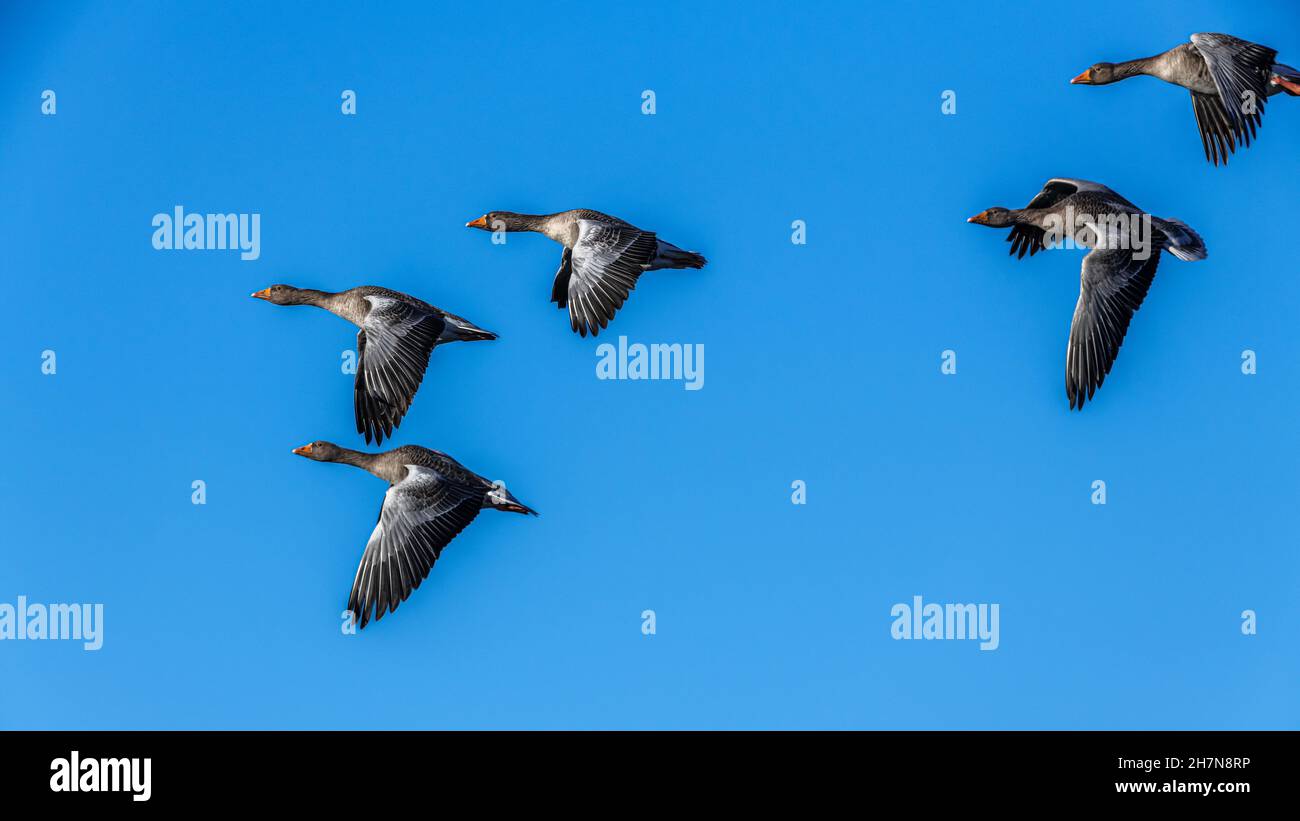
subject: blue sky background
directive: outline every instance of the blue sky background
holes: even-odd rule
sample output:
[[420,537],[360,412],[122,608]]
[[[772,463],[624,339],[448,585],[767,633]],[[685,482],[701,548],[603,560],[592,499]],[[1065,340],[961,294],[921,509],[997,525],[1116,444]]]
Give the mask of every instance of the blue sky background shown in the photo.
[[[1003,10],[980,4],[656,4],[652,9],[509,3],[370,8],[315,4],[6,4],[0,15],[0,243],[8,308],[0,333],[4,454],[0,601],[103,602],[106,644],[93,654],[72,642],[0,642],[0,726],[10,728],[799,728],[1294,728],[1300,725],[1300,577],[1295,520],[1300,372],[1293,212],[1300,161],[1300,100],[1273,98],[1259,142],[1217,171],[1205,162],[1186,92],[1145,77],[1102,89],[1067,84],[1090,63],[1157,54],[1197,31],[1223,31],[1271,45],[1300,65],[1300,9],[1290,2],[1125,2]],[[399,611],[358,636],[342,636],[338,620],[385,487],[368,473],[293,457],[289,449],[317,438],[359,447],[340,352],[355,345],[354,328],[320,310],[273,308],[246,295],[275,281],[333,290],[371,283],[410,292],[502,334],[498,342],[441,348],[396,442],[434,446],[507,485],[542,518],[482,514]],[[963,222],[988,205],[1022,206],[1050,176],[1095,178],[1157,215],[1183,218],[1207,239],[1207,262],[1165,260],[1105,387],[1081,414],[1067,410],[1062,368],[1081,252],[1010,260],[1001,234]],[[635,341],[703,343],[706,386],[596,380],[596,341],[579,339],[547,299],[560,248],[536,235],[498,245],[462,224],[490,209],[547,212],[576,207],[604,209],[710,257],[706,270],[648,274],[610,329]],[[891,640],[889,608],[919,594],[931,602],[999,602],[1002,646]],[[175,207],[262,214],[262,254],[153,251],[150,219]],[[958,351],[958,375],[940,375],[942,350]],[[341,90],[357,90],[358,115],[340,114]],[[1258,611],[1259,635],[1241,635],[1242,610]],[[1240,374],[1244,348],[1258,351],[1259,375]],[[1092,480],[1108,482],[1108,505],[1089,504]],[[58,115],[40,115],[44,88],[57,91]],[[807,220],[807,246],[789,242],[793,219]],[[793,480],[808,482],[807,506],[790,504]],[[40,374],[44,349],[58,352],[57,376]],[[645,608],[658,612],[658,635],[640,633]],[[207,505],[190,504],[192,480],[207,482]],[[658,114],[640,114],[642,90],[656,91]],[[945,89],[957,91],[957,115],[940,113]],[[1141,25],[1113,26],[1120,9]]]

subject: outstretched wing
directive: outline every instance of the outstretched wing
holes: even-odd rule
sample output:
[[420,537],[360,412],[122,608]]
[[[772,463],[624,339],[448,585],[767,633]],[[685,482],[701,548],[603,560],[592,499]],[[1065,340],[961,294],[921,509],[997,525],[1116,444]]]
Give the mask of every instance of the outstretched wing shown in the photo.
[[[1219,94],[1222,109],[1232,130],[1243,145],[1248,145],[1262,119],[1262,114],[1268,95],[1268,83],[1277,53],[1274,49],[1246,41],[1229,35],[1210,33],[1198,33],[1191,36],[1191,42],[1204,60]],[[1198,122],[1202,115],[1198,112]]]
[[[607,325],[635,287],[638,278],[649,266],[657,253],[658,241],[655,234],[627,226],[614,225],[592,220],[579,219],[579,236],[571,252],[569,278],[562,295],[558,280],[553,290],[553,297],[561,307],[568,307],[572,329],[585,338],[589,330],[594,336]],[[556,279],[564,272],[563,263]]]
[[[1011,230],[1005,241],[1011,242],[1010,254],[1022,259],[1027,252],[1031,256],[1044,248],[1045,231],[1037,226],[1016,224]],[[1055,178],[1048,181],[1041,190],[1025,208],[1030,209],[1039,209],[1051,207],[1064,198],[1080,190],[1080,181],[1063,178]]]
[[[1216,165],[1227,163],[1229,154],[1235,152],[1239,134],[1232,125],[1219,97],[1212,94],[1204,94],[1192,91],[1191,96],[1194,112],[1207,160]],[[1241,134],[1243,145],[1248,146],[1250,141],[1250,134]]]
[[445,326],[444,318],[397,299],[374,295],[365,297],[373,306],[362,324],[357,339],[359,360],[354,385],[354,405],[358,433],[363,433],[368,444],[372,438],[378,444],[397,427],[411,404],[425,373],[430,355]]
[[428,467],[407,465],[408,476],[387,490],[377,524],[365,548],[354,581],[348,605],[363,629],[372,617],[378,621],[387,611],[395,611],[424,580],[445,546],[473,520],[481,508],[483,491],[457,482]]
[[1133,314],[1138,310],[1150,287],[1159,261],[1163,239],[1153,235],[1147,259],[1137,259],[1130,249],[1094,249],[1084,257],[1081,273],[1081,290],[1072,321],[1067,349],[1066,376],[1067,397],[1072,409],[1081,409],[1085,401],[1091,399],[1108,374],[1116,358]]
[[561,260],[553,282],[552,301],[561,308],[567,307],[569,281],[572,271],[572,252],[570,248],[564,247]]

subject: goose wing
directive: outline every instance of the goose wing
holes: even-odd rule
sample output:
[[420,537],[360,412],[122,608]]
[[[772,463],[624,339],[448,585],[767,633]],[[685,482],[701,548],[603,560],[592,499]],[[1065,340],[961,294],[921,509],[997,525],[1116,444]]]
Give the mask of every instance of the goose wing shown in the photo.
[[1066,378],[1067,397],[1072,409],[1081,409],[1085,401],[1091,399],[1108,374],[1116,358],[1133,314],[1138,310],[1150,287],[1159,261],[1162,239],[1153,236],[1146,259],[1138,259],[1130,249],[1094,249],[1084,257],[1081,273],[1081,290],[1072,321],[1067,347]]
[[1250,133],[1239,132],[1234,128],[1219,96],[1212,94],[1204,94],[1191,91],[1193,109],[1207,159],[1217,166],[1221,163],[1226,164],[1230,153],[1235,152],[1239,136],[1243,145],[1248,147],[1253,129],[1252,124]]
[[[1040,192],[1028,203],[1026,209],[1042,209],[1052,207],[1069,195],[1082,191],[1103,191],[1111,193],[1109,189],[1099,184],[1084,180],[1068,178],[1054,178],[1047,181]],[[1044,248],[1045,230],[1031,225],[1015,225],[1005,240],[1011,243],[1010,254],[1022,259],[1027,252],[1031,256]]]
[[572,250],[566,246],[562,252],[562,257],[553,282],[552,297],[552,302],[563,308],[567,306],[568,286],[572,270]]
[[1204,60],[1219,94],[1222,109],[1234,131],[1243,144],[1249,145],[1247,133],[1252,137],[1260,124],[1264,106],[1268,96],[1268,82],[1277,52],[1273,49],[1224,34],[1198,33],[1191,36],[1191,42]]
[[373,616],[376,621],[389,611],[395,611],[424,580],[445,546],[473,520],[481,508],[483,491],[460,482],[433,468],[407,464],[408,475],[386,491],[377,524],[364,550],[354,581],[348,606],[363,629]]
[[639,230],[629,225],[616,225],[588,219],[578,219],[579,235],[567,260],[569,272],[566,284],[562,287],[559,281],[564,275],[566,266],[563,260],[553,290],[553,298],[559,306],[568,308],[572,329],[584,337],[590,332],[594,336],[607,325],[635,287],[638,278],[649,266],[657,253],[658,241],[654,233]]
[[446,324],[441,316],[394,297],[369,295],[364,298],[373,305],[362,323],[357,339],[359,360],[354,385],[354,405],[358,433],[363,433],[368,444],[372,438],[379,443],[397,427],[411,404],[425,373],[430,355]]

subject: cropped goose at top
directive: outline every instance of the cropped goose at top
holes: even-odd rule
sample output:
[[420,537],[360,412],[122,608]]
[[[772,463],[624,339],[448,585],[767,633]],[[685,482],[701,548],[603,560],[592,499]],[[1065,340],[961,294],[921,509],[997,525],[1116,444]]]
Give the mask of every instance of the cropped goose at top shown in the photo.
[[654,232],[644,231],[623,220],[590,209],[577,209],[552,214],[533,215],[502,211],[489,212],[465,225],[486,231],[539,232],[563,246],[562,258],[554,279],[551,300],[561,309],[568,308],[572,330],[584,337],[590,332],[593,336],[606,327],[624,303],[644,271],[668,268],[703,268],[707,261],[702,255],[682,249],[658,238]]
[[1292,96],[1300,95],[1300,71],[1275,61],[1277,50],[1224,34],[1199,33],[1191,35],[1190,41],[1158,55],[1118,63],[1098,62],[1071,80],[1071,84],[1106,85],[1139,75],[1152,76],[1190,90],[1194,113],[1207,159],[1216,165],[1227,163],[1228,157],[1239,146],[1248,147],[1261,124],[1267,98],[1282,92]]
[[389,483],[377,522],[365,548],[356,573],[347,606],[362,628],[398,608],[428,575],[444,548],[485,508],[523,514],[538,515],[502,487],[473,472],[445,453],[417,446],[403,446],[386,452],[371,454],[343,448],[329,442],[318,441],[293,449],[293,453],[316,461],[342,463],[358,467]]
[[[1104,185],[1078,179],[1056,178],[1049,180],[1024,209],[990,208],[970,218],[968,222],[996,228],[1010,228],[1011,253],[1020,258],[1048,247],[1049,235],[1062,226],[1076,243],[1091,249],[1082,261],[1080,293],[1071,323],[1066,356],[1066,393],[1071,409],[1081,409],[1100,387],[1116,359],[1132,317],[1148,293],[1163,249],[1184,261],[1202,260],[1208,253],[1198,233],[1178,220],[1151,216]],[[1125,223],[1150,221],[1150,232],[1141,248],[1113,241],[1103,223],[1114,224],[1110,217],[1122,217]],[[1077,230],[1068,222],[1084,220]]]
[[335,293],[278,284],[250,295],[278,305],[309,305],[322,308],[347,320],[358,327],[357,342],[358,363],[354,383],[354,411],[358,433],[363,433],[366,442],[380,443],[397,428],[410,407],[423,378],[433,349],[446,342],[492,340],[498,335],[407,294],[375,286],[362,286]]

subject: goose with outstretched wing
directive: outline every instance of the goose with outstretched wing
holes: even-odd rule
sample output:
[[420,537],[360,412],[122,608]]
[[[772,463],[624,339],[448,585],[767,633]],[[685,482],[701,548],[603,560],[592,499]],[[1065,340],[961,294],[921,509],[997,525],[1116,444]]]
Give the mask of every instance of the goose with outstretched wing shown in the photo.
[[347,605],[360,629],[397,609],[426,578],[445,547],[475,519],[481,509],[490,508],[515,513],[537,515],[535,511],[518,501],[502,484],[490,481],[469,470],[445,453],[417,446],[404,446],[382,453],[366,453],[344,448],[329,442],[319,441],[293,449],[293,453],[317,461],[353,465],[389,482],[377,523],[363,551]]
[[990,208],[968,219],[971,223],[1010,230],[1011,253],[1019,258],[1047,248],[1059,247],[1070,241],[1090,249],[1082,262],[1080,293],[1070,328],[1066,358],[1066,394],[1071,409],[1081,409],[1086,401],[1091,400],[1111,370],[1133,316],[1146,298],[1163,250],[1186,262],[1206,258],[1206,247],[1198,234],[1179,220],[1150,216],[1105,185],[1078,179],[1056,178],[1049,180],[1024,209]]
[[467,227],[493,232],[534,232],[543,234],[563,246],[560,265],[553,282],[551,299],[559,308],[568,310],[572,330],[584,337],[589,333],[595,336],[606,327],[626,301],[643,273],[650,270],[665,269],[703,268],[707,261],[702,255],[681,249],[621,219],[591,209],[578,209],[551,214],[533,215],[495,210],[467,223]]
[[1225,164],[1238,147],[1247,147],[1256,136],[1268,98],[1279,93],[1300,97],[1300,70],[1276,62],[1277,50],[1225,34],[1196,33],[1187,42],[1155,56],[1118,63],[1098,62],[1071,80],[1071,84],[1106,85],[1140,75],[1152,76],[1189,90],[1206,158],[1215,165]]
[[358,432],[364,435],[366,442],[380,443],[397,428],[410,407],[424,376],[433,349],[441,344],[457,341],[494,340],[497,335],[407,294],[375,286],[362,286],[335,293],[278,284],[250,295],[278,305],[311,305],[329,311],[357,325],[357,364],[354,382],[354,413]]

